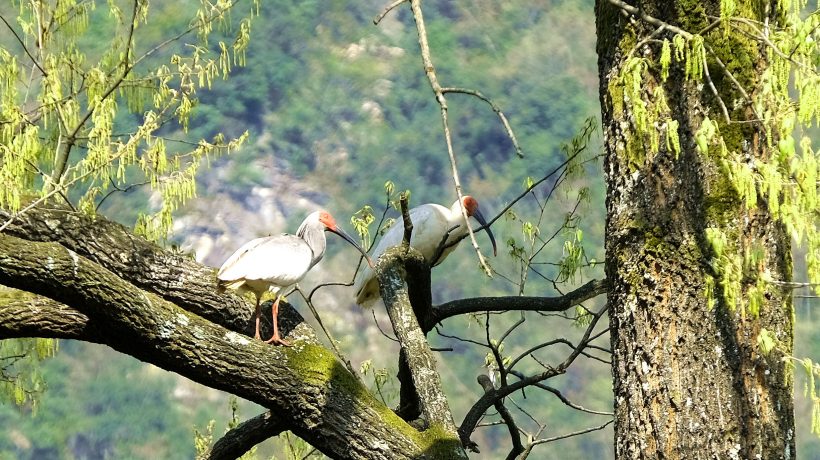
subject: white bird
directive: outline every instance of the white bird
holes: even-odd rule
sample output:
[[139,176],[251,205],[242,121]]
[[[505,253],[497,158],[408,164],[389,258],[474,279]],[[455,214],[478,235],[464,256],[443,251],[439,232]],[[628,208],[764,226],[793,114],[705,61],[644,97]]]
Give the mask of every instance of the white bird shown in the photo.
[[311,268],[321,260],[326,248],[325,231],[331,231],[340,236],[359,250],[372,266],[371,261],[364,250],[345,232],[337,226],[334,218],[324,210],[311,213],[301,224],[296,235],[284,234],[253,239],[242,246],[227,259],[220,268],[217,276],[219,289],[231,288],[243,292],[252,292],[256,297],[255,319],[256,323],[255,338],[260,339],[260,300],[263,293],[269,290],[277,296],[272,307],[273,326],[274,330],[273,337],[265,342],[289,345],[279,335],[277,316],[279,303],[282,297],[280,292],[286,288],[299,282]]
[[[409,213],[413,226],[413,230],[410,242],[411,246],[421,252],[425,259],[434,266],[439,264],[455,249],[455,245],[446,247],[436,261],[432,260],[446,233],[450,231],[445,244],[446,246],[458,240],[468,232],[461,212],[460,201],[456,200],[449,209],[437,204],[429,203],[410,209]],[[363,306],[369,306],[380,297],[379,284],[374,272],[368,267],[363,267],[356,279],[354,286],[356,290],[356,302]],[[404,230],[403,225],[397,224],[388,230],[379,242],[371,257],[376,261],[388,248],[402,244]],[[468,216],[475,219],[483,226],[487,225],[485,218],[479,209],[478,202],[472,197],[468,195],[462,199]],[[494,256],[497,252],[496,243],[490,228],[486,226],[486,230],[492,244]]]

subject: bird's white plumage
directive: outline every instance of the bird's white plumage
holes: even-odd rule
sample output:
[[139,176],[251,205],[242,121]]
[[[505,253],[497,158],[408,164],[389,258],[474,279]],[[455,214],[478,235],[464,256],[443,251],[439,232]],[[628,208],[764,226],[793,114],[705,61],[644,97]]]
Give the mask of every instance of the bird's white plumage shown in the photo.
[[[467,233],[467,228],[464,224],[459,201],[455,201],[450,209],[438,204],[430,203],[413,208],[409,212],[413,227],[410,243],[412,247],[420,251],[428,262],[432,259],[446,232],[451,228],[458,226],[448,235],[447,244]],[[356,302],[361,305],[368,306],[380,298],[378,282],[373,271],[368,266],[364,266],[355,280],[356,296]],[[388,248],[401,244],[404,232],[402,222],[398,222],[386,232],[370,256],[376,261]],[[435,264],[440,263],[454,250],[455,246],[447,247]],[[475,219],[470,218],[471,226]]]
[[307,216],[298,229],[296,235],[284,234],[255,239],[246,243],[230,256],[217,272],[219,289],[229,288],[245,292],[252,292],[256,298],[256,320],[255,337],[260,339],[260,301],[262,295],[267,289],[278,295],[272,306],[273,336],[265,342],[287,345],[287,341],[280,339],[278,327],[278,305],[283,296],[279,291],[300,281],[310,269],[322,259],[326,248],[325,230],[335,233],[350,243],[366,256],[364,250],[345,232],[337,226],[334,218],[327,211],[319,210]]
[[249,241],[241,247],[222,265],[217,276],[221,283],[236,289],[247,290],[260,296],[266,289],[274,292],[294,284],[301,280],[308,271],[314,256],[313,252],[305,240],[295,235],[281,234],[281,235],[259,238]]

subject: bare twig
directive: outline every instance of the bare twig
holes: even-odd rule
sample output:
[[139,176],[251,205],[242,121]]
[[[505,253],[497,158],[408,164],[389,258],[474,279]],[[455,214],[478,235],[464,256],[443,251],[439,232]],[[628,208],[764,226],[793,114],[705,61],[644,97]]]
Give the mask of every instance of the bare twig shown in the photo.
[[113,179],[109,178],[110,183],[114,188],[114,190],[109,191],[97,204],[95,208],[97,211],[101,207],[104,202],[112,195],[117,192],[127,193],[134,188],[145,185],[151,183],[147,181],[138,183],[131,184],[125,187],[126,188],[121,188],[114,183]]
[[[336,344],[336,341],[331,335],[324,325],[315,307],[309,297],[305,296],[298,285],[287,294],[289,294],[295,290],[302,296],[320,327],[327,338],[333,351],[338,359],[344,363],[349,372],[361,382],[362,380],[358,372],[357,373],[350,361],[338,348]],[[310,293],[311,298],[318,287]]]
[[494,112],[497,114],[508,136],[512,142],[517,155],[520,159],[524,157],[523,151],[506,116],[497,104],[487,97],[478,91],[464,88],[450,87],[443,87],[441,89],[443,93],[458,93],[471,95],[480,99],[489,104]]
[[403,3],[410,1],[408,0],[395,0],[390,4],[385,7],[382,12],[377,15],[373,20],[374,25],[378,25],[385,16],[391,11],[399,6]]
[[504,365],[503,358],[500,353],[499,349],[503,340],[493,341],[490,336],[490,328],[489,313],[485,317],[485,326],[486,342],[491,351],[501,378],[501,385],[506,387],[507,383],[506,376],[507,372]]
[[484,394],[470,409],[464,417],[458,432],[463,445],[471,445],[470,436],[479,420],[489,407],[493,405],[497,399],[501,398],[530,386],[564,373],[567,369],[582,352],[589,342],[590,337],[598,322],[607,310],[608,306],[604,306],[598,313],[594,314],[582,338],[574,350],[556,367],[549,367],[543,372],[523,378],[517,382],[502,387],[489,394]]
[[549,438],[541,439],[536,440],[531,443],[531,446],[555,441],[592,432],[601,430],[605,428],[614,422],[614,420],[610,420],[599,426],[576,431],[562,435]]
[[[458,172],[457,163],[453,147],[448,118],[448,108],[443,87],[439,84],[432,61],[420,0],[409,0],[417,31],[419,45],[424,71],[430,84],[436,100],[440,107],[440,112],[454,185],[459,201],[463,200],[463,194]],[[468,230],[468,234],[481,266],[487,276],[492,277],[492,271],[481,252],[474,232],[468,223],[467,211],[462,205],[461,213]]]
[[[507,369],[511,372],[515,365],[519,362],[524,358],[530,355],[537,350],[558,344],[563,344],[573,349],[576,347],[570,341],[564,338],[560,338],[538,344],[521,353],[521,354],[511,361]],[[585,352],[581,353],[593,359],[600,360],[599,358],[590,355]],[[593,337],[590,341],[595,339]]]
[[33,56],[24,42],[14,29],[5,18],[3,15],[0,15],[0,19],[7,27],[12,33],[19,43],[28,57],[30,58],[32,62],[39,70],[43,76],[48,76],[47,72],[43,69],[35,57]]
[[[561,402],[570,407],[579,411],[591,414],[613,416],[613,412],[603,411],[599,411],[588,409],[571,401],[562,394],[559,390],[542,383],[537,383],[532,385],[534,386],[554,394]],[[525,378],[525,375],[518,371],[510,371],[511,374],[519,378]]]
[[409,248],[410,243],[412,235],[413,227],[413,223],[410,217],[409,212],[409,195],[405,192],[400,193],[400,203],[402,218],[403,218],[404,230],[402,244],[405,248]]
[[398,343],[399,342],[397,338],[392,337],[385,332],[381,327],[381,326],[376,318],[375,310],[371,308],[371,312],[373,317],[374,322],[376,325],[380,333],[386,338],[390,340]]
[[[507,426],[512,444],[512,448],[506,459],[512,459],[520,453],[524,451],[518,427],[514,419],[509,411],[503,403],[503,398],[499,398],[495,402],[494,406],[504,421]],[[484,374],[480,374],[477,378],[477,380],[484,390],[485,394],[492,394],[495,389],[489,377]]]
[[691,39],[693,35],[689,32],[660,20],[645,13],[645,11],[634,6],[628,4],[621,0],[606,0],[611,4],[617,7],[633,16],[638,17],[644,21],[657,27],[663,27],[672,32],[680,35],[687,39]]
[[444,333],[436,326],[434,329],[439,336],[450,339],[455,340],[460,342],[469,343],[483,347],[488,347],[486,343],[449,334]]
[[702,57],[703,63],[703,69],[706,81],[711,91],[717,100],[725,119],[726,123],[728,124],[732,123],[728,110],[722,98],[716,88],[709,72],[708,66],[708,62],[705,53]]

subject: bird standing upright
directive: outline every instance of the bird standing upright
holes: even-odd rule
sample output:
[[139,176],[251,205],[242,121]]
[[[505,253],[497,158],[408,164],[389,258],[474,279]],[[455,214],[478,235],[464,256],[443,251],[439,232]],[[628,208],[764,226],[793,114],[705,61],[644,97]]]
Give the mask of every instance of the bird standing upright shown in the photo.
[[277,295],[272,307],[272,315],[274,332],[272,337],[265,342],[288,345],[286,341],[280,338],[278,327],[278,309],[282,290],[300,281],[310,269],[322,259],[326,248],[325,230],[334,232],[358,249],[372,267],[372,262],[363,249],[345,232],[337,225],[335,219],[327,212],[322,210],[314,212],[307,216],[300,226],[296,235],[286,234],[257,238],[246,243],[230,256],[220,268],[217,276],[219,289],[231,288],[244,292],[252,292],[256,297],[255,319],[256,323],[255,338],[260,339],[260,300],[263,293],[268,290]]
[[[477,201],[472,196],[466,195],[461,201],[456,200],[449,209],[438,204],[428,203],[410,209],[409,213],[413,226],[410,245],[421,252],[425,259],[434,266],[442,262],[454,249],[455,245],[446,247],[468,233],[468,229],[464,222],[460,206],[462,202],[468,217],[474,218],[483,226],[487,225],[486,220],[481,212]],[[368,306],[380,298],[379,284],[374,272],[369,267],[363,267],[356,279],[354,286],[356,290],[356,301],[359,305]],[[373,252],[372,257],[377,260],[388,248],[401,244],[404,230],[401,224],[397,224],[388,230],[381,239]],[[444,244],[445,248],[437,260],[432,260],[442,241],[449,230],[450,232]],[[490,228],[486,226],[486,230],[492,244],[494,256],[497,252],[496,243]]]

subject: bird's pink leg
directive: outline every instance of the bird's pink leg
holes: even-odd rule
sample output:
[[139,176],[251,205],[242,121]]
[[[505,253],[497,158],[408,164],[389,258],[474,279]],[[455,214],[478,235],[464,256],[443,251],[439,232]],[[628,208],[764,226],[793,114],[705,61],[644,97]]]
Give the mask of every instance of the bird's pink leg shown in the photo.
[[267,340],[266,343],[271,343],[278,344],[286,346],[290,346],[290,343],[280,338],[278,327],[278,316],[279,302],[282,296],[278,294],[272,306],[272,314],[274,333],[271,339]]
[[260,302],[260,298],[258,295],[256,298],[255,321],[255,334],[254,338],[260,340],[261,340],[260,328],[261,308]]

